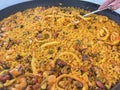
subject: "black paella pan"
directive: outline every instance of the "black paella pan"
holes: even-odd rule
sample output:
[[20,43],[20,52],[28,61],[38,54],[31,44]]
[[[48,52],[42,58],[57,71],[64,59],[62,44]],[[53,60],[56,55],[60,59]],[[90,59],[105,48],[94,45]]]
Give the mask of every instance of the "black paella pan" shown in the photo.
[[[11,15],[19,11],[23,11],[27,9],[32,8],[39,6],[45,6],[43,7],[54,6],[58,6],[65,7],[63,6],[68,7],[79,7],[83,9],[91,11],[95,10],[100,6],[89,2],[88,2],[77,0],[34,0],[32,1],[26,2],[14,5],[4,9],[0,11],[0,20],[1,20],[9,16],[10,15]],[[104,10],[106,11],[103,11],[97,14],[99,14],[104,15],[108,17],[116,22],[120,25],[120,14],[117,13],[113,11],[109,10]],[[120,90],[120,84],[118,81],[118,84],[114,86],[113,87],[111,90]],[[62,2],[62,6],[61,4]]]

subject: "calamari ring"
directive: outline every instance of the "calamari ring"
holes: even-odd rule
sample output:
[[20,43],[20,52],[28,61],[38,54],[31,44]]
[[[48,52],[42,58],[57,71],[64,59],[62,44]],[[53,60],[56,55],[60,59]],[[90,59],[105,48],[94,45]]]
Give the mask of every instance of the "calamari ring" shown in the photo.
[[[75,61],[79,64],[76,66],[81,66],[82,64],[82,63],[78,56],[71,52],[63,52],[57,56],[54,61],[58,59],[60,59],[60,57],[65,55],[69,55],[75,58]],[[75,68],[77,67],[72,67],[74,68]],[[73,60],[72,62],[74,62]],[[72,66],[72,64],[70,65]]]
[[[67,77],[70,78],[75,79],[75,80],[80,82],[84,85],[83,86],[82,90],[88,90],[88,86],[86,82],[84,82],[86,81],[81,78],[75,77],[77,76],[72,75],[68,74],[70,75],[66,74],[64,74],[60,76],[56,79],[55,87],[53,84],[53,87],[58,88],[59,88],[58,90],[65,90],[59,87],[59,85],[58,85],[60,80],[63,78]],[[51,89],[54,90],[56,89]]]
[[37,74],[36,61],[37,59],[35,57],[35,51],[33,51],[33,55],[31,63],[31,67],[34,75]]
[[79,63],[80,60],[78,56],[71,52],[64,52],[59,55],[57,56],[59,57],[65,55],[69,55],[73,56]]
[[111,36],[110,37],[110,42],[106,42],[107,44],[114,45],[118,44],[120,41],[120,37],[119,33],[115,32],[112,32]]
[[[107,40],[110,35],[109,30],[108,32],[108,28],[107,30],[104,26],[100,31],[100,33],[98,33],[98,38],[102,40]],[[106,33],[105,36],[101,36],[101,35],[105,34],[103,33]]]
[[31,66],[32,68],[33,74],[37,74],[36,62],[35,64],[36,59],[37,58],[33,57],[31,62]]
[[44,48],[48,46],[59,44],[59,42],[56,41],[52,42],[46,43],[41,46],[41,48]]
[[[32,68],[33,74],[37,74],[36,62],[37,60],[35,57],[35,51],[33,51],[33,57],[31,62],[31,66]],[[42,49],[48,46],[59,44],[59,42],[55,41],[53,42],[46,43],[41,46]]]

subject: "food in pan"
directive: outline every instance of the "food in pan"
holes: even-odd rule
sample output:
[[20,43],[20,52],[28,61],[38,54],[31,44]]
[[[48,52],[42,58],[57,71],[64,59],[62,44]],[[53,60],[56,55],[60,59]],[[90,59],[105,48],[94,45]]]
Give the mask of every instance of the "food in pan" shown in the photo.
[[47,8],[43,7],[36,7],[38,8],[29,9],[22,12],[17,12],[17,13],[6,18],[0,22],[0,90],[59,90],[108,90],[117,84],[120,80],[120,26],[116,23],[105,16],[97,15],[93,15],[87,18],[82,17],[83,13],[84,14],[88,12],[78,8],[66,7],[60,8],[62,7],[51,7]]

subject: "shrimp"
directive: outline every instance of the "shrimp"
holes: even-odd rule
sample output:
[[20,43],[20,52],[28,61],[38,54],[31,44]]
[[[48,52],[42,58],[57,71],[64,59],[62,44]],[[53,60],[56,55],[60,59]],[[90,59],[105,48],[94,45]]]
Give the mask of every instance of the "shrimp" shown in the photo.
[[32,85],[28,85],[26,89],[24,90],[33,90]]
[[43,83],[42,81],[40,85],[41,89],[46,89],[48,86],[48,90],[53,90],[51,89],[54,84],[56,81],[56,76],[55,75],[52,75],[48,76],[44,81],[43,79]]
[[14,77],[16,77],[22,74],[23,72],[24,71],[22,66],[20,64],[20,66],[13,69],[8,72]]
[[13,88],[10,89],[13,90],[24,90],[25,89],[27,85],[27,81],[25,77],[21,76],[22,77],[17,78],[17,82],[16,80],[17,84],[15,84]]

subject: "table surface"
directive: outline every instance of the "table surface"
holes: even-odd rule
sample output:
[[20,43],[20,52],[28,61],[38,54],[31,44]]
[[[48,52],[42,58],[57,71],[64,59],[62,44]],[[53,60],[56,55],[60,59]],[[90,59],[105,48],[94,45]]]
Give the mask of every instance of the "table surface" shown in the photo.
[[[30,0],[0,0],[0,10],[1,10],[9,6],[23,2],[32,1]],[[106,1],[104,0],[83,0],[85,1],[94,2],[92,3],[100,4],[100,5]],[[116,10],[116,13],[117,11],[120,15],[120,9]]]

